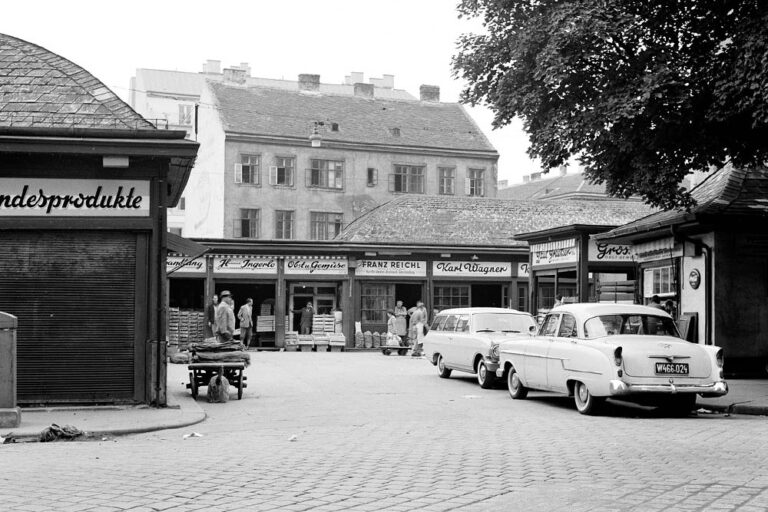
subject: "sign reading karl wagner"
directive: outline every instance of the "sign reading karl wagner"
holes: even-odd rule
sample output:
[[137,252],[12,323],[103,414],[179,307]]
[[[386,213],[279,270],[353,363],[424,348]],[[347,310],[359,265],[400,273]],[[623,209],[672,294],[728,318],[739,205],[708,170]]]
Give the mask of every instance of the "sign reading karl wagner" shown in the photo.
[[356,272],[356,276],[403,276],[426,277],[426,261],[396,260],[359,260]]
[[459,277],[491,277],[510,278],[512,274],[512,262],[486,261],[481,261],[477,262],[471,261],[435,261],[433,264],[433,276],[440,277],[454,276]]
[[126,180],[55,179],[33,178],[0,178],[0,216],[67,217],[148,217],[150,212],[149,181]]

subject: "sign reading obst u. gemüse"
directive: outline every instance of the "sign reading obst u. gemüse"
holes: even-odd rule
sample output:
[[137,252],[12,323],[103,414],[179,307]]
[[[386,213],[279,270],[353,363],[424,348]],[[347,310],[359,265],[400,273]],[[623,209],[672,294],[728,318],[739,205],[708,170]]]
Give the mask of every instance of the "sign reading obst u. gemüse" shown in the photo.
[[37,178],[0,178],[0,217],[12,216],[17,217],[145,217],[150,215],[149,181],[126,180],[55,179]]

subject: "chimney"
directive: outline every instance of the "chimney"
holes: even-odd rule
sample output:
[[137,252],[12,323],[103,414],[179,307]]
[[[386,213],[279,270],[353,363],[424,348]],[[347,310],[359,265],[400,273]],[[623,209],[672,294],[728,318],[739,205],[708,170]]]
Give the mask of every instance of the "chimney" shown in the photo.
[[207,60],[203,65],[203,73],[210,74],[221,74],[221,60]]
[[251,68],[247,62],[241,62],[239,66],[239,68],[245,71],[246,73],[246,77],[250,77],[251,75]]
[[299,74],[299,91],[319,91],[320,85],[320,75],[314,74]]
[[242,69],[238,67],[234,68],[225,68],[223,72],[224,78],[224,82],[229,84],[244,85],[246,81],[246,70]]
[[359,97],[372,98],[374,97],[374,84],[358,83],[354,83],[354,95]]
[[434,102],[439,103],[440,99],[440,89],[438,86],[428,85],[420,85],[420,100],[426,102]]
[[528,175],[524,175],[523,178],[523,183],[529,183],[530,181],[530,176]]
[[382,75],[382,87],[384,88],[393,89],[394,87],[394,75],[387,74],[383,74],[385,75]]
[[364,80],[364,72],[352,72],[347,76],[345,77],[345,81],[346,85],[352,85],[356,83],[362,83]]
[[531,173],[530,176],[530,181],[537,181],[541,179],[542,175],[542,173],[541,172],[537,172],[535,173]]
[[497,184],[497,188],[499,189],[503,189],[508,187],[508,180],[499,180]]

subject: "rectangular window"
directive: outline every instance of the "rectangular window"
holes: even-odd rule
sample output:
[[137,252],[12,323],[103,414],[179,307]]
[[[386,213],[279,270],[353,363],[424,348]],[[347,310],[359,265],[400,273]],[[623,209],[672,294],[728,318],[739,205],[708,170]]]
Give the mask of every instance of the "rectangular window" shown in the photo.
[[277,210],[275,213],[276,222],[275,229],[275,239],[292,239],[293,236],[294,211]]
[[182,236],[182,228],[176,227],[169,227],[168,230],[168,232],[179,236]]
[[378,170],[374,168],[368,168],[367,171],[367,181],[366,183],[368,187],[373,187],[377,185],[378,181]]
[[260,155],[246,154],[242,154],[240,157],[240,162],[235,165],[235,175],[234,179],[235,183],[240,184],[260,185],[260,179],[261,175],[260,168]]
[[395,303],[395,284],[379,284],[363,283],[361,291],[361,309],[362,323],[368,323],[387,324],[387,319],[386,311],[393,308]]
[[394,173],[390,175],[389,191],[397,193],[416,193],[421,194],[425,193],[425,166],[405,165],[394,165]]
[[186,210],[185,209],[185,197],[181,197],[178,205],[178,209],[182,211]]
[[469,297],[469,286],[434,286],[434,308],[440,310],[452,308],[468,307],[470,306]]
[[340,161],[316,159],[310,159],[311,168],[307,170],[307,187],[312,188],[322,188],[338,190],[343,190],[343,174],[344,162]]
[[665,296],[676,294],[674,274],[672,265],[647,269],[644,272],[644,295],[646,298],[654,295]]
[[439,183],[438,189],[440,195],[455,195],[455,168],[449,167],[438,167],[438,173]]
[[467,195],[472,196],[483,197],[485,196],[484,177],[485,169],[468,169],[468,186]]
[[340,233],[343,227],[343,215],[338,213],[318,212],[310,212],[310,225],[311,229],[310,238],[314,240],[330,240]]
[[234,231],[234,238],[259,238],[259,209],[239,209],[239,218],[235,220]]
[[179,125],[188,126],[192,126],[193,116],[193,105],[185,104],[179,104]]
[[270,172],[269,181],[270,185],[281,186],[287,186],[291,187],[294,185],[295,163],[295,157],[275,157],[275,165],[270,167]]

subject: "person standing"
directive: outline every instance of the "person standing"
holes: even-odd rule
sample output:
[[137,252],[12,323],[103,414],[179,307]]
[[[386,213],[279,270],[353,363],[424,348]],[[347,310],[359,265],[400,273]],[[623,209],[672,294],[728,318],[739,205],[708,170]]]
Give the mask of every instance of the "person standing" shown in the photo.
[[219,300],[218,296],[214,294],[210,303],[206,306],[205,313],[205,338],[210,338],[214,336],[215,332],[216,310]]
[[424,332],[424,327],[427,321],[427,312],[423,302],[419,300],[416,305],[411,314],[410,320],[411,330],[411,337],[413,341],[413,346],[412,357],[419,357],[422,355],[422,351]]
[[664,309],[660,302],[660,299],[658,295],[653,295],[650,302],[647,306],[659,309]]
[[300,323],[300,330],[301,334],[311,334],[312,323],[313,321],[314,311],[312,306],[312,302],[308,302],[304,308],[297,310],[291,310],[295,314],[301,314]]
[[233,340],[235,325],[234,306],[234,302],[229,291],[226,290],[221,292],[220,297],[221,301],[216,310],[215,333],[218,341],[229,341]]
[[406,340],[408,335],[407,320],[408,311],[403,305],[402,301],[398,300],[395,307],[393,312],[395,320],[394,323],[394,334],[400,336],[402,340]]
[[248,298],[245,304],[240,309],[238,313],[238,318],[240,322],[240,338],[245,347],[248,347],[251,339],[253,326],[252,313],[252,308],[253,302],[252,298]]

